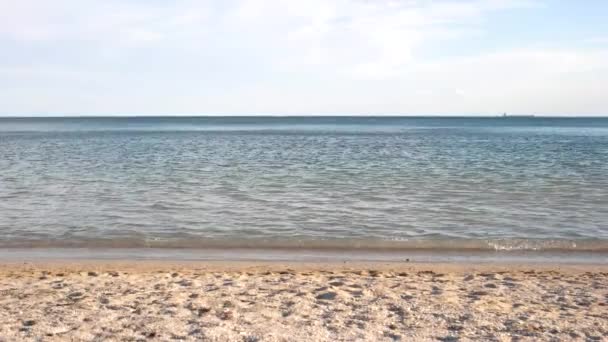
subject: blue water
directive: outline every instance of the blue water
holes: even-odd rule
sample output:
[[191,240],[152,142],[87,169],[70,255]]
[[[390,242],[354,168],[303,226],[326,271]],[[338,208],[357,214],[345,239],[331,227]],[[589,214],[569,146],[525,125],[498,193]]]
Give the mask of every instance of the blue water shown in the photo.
[[388,249],[561,250],[608,251],[608,118],[514,118],[326,117],[141,117],[137,118],[0,118],[0,247],[226,247]]

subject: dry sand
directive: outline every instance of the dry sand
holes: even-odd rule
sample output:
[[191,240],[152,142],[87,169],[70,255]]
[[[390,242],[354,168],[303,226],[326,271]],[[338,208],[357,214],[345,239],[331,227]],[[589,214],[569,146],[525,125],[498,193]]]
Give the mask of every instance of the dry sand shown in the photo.
[[420,341],[432,340],[449,341],[467,340],[502,341],[575,340],[608,341],[608,266],[413,264],[322,264],[155,262],[50,262],[46,263],[3,263],[0,267],[0,341],[92,341],[199,340],[222,341]]

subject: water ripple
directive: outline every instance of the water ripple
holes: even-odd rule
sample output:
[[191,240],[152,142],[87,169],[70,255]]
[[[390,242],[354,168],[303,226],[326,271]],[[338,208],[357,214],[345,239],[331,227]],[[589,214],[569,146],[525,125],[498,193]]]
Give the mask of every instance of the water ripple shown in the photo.
[[[119,129],[116,122],[79,120],[60,123],[45,120],[29,122],[0,121],[0,245],[66,245],[209,246],[213,244],[228,246],[348,246],[394,248],[428,248],[432,246],[503,250],[555,248],[602,249],[608,236],[608,120],[591,119],[574,121],[511,122],[440,119],[421,121],[358,122],[345,124],[318,122],[272,124],[267,122],[220,122],[222,127],[199,121],[118,121],[132,126],[130,130]],[[103,130],[92,127],[101,123]]]

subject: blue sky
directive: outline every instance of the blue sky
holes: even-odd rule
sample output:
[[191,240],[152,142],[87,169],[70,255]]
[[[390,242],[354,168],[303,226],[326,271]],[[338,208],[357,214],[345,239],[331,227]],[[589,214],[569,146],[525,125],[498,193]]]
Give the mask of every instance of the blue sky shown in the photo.
[[240,0],[215,1],[71,0],[0,0],[0,115],[161,115],[184,114],[232,115],[253,114],[350,114],[495,115],[499,113],[559,115],[608,115],[608,9],[608,1],[514,0],[316,0],[300,1]]

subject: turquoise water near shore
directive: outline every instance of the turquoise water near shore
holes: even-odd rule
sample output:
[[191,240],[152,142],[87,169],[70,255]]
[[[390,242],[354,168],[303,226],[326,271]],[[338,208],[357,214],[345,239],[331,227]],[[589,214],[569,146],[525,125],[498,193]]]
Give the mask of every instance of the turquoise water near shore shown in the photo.
[[585,251],[608,253],[608,118],[538,118],[322,117],[133,117],[129,118],[0,118],[0,247],[211,248],[324,249],[366,250]]

